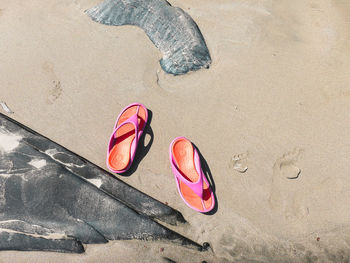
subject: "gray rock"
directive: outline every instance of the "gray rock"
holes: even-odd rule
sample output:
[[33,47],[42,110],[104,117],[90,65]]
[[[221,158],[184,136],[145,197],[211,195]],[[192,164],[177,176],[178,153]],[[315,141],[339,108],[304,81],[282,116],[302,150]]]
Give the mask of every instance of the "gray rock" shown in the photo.
[[4,115],[0,114],[0,250],[45,250],[52,251],[81,253],[85,250],[81,243],[105,243],[111,240],[143,239],[150,240],[166,240],[201,250],[203,247],[156,222],[154,218],[173,224],[184,221],[180,213],[124,183],[88,161]]
[[197,25],[188,14],[181,9],[170,5],[167,1],[163,0],[107,0],[85,12],[95,21],[103,24],[116,26],[127,25],[135,25],[143,29],[149,38],[162,53],[163,57],[159,62],[164,71],[176,75],[184,74],[190,71],[194,71],[203,67],[208,68],[211,62],[209,52],[204,39]]

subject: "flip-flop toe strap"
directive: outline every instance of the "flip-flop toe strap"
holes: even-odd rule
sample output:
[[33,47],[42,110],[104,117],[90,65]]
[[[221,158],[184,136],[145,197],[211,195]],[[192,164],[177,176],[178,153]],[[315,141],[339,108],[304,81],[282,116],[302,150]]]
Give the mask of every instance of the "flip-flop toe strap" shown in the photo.
[[[130,123],[134,125],[135,129],[135,132],[137,136],[139,132],[138,116],[139,115],[135,114],[133,115],[128,119],[124,121],[124,122],[117,126],[118,127],[114,130],[116,131],[121,127],[125,125],[126,124]],[[115,134],[114,136],[116,136]]]
[[[123,126],[127,124],[132,124],[135,128],[135,137],[133,141],[131,146],[131,150],[130,154],[132,157],[135,152],[136,148],[139,138],[139,134],[138,127],[139,129],[138,122],[138,118],[137,114],[135,114],[125,121],[119,125],[117,127],[114,131],[113,134],[112,138],[115,140],[117,139],[117,130],[121,128]],[[111,150],[111,148],[112,140],[110,142],[109,150]]]
[[192,191],[202,199],[203,197],[203,174],[200,168],[200,171],[197,170],[197,172],[199,176],[199,180],[196,182],[192,182],[188,180],[182,175],[177,166],[174,159],[172,161],[173,165],[172,166],[172,170],[177,179],[185,184],[192,189]]

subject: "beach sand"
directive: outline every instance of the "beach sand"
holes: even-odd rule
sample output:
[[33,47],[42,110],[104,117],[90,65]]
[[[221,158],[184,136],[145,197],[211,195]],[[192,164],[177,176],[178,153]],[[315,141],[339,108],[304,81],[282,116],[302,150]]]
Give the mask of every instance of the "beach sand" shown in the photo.
[[[116,176],[134,187],[180,211],[189,224],[172,228],[198,243],[209,242],[212,249],[207,252],[199,252],[161,242],[131,241],[115,241],[102,245],[86,245],[86,254],[78,255],[37,252],[0,252],[0,262],[170,262],[166,258],[179,262],[238,262],[242,261],[277,262],[350,261],[350,171],[349,167],[350,149],[350,3],[344,0],[294,1],[279,0],[243,1],[205,0],[169,1],[175,6],[181,7],[196,21],[205,39],[212,57],[212,67],[180,76],[174,76],[164,73],[159,65],[160,53],[141,29],[133,26],[111,27],[92,22],[83,12],[100,1],[92,0],[4,1],[0,1],[0,101],[5,101],[13,113],[11,117],[104,168],[107,143],[115,120],[121,110],[131,102],[142,102],[152,111],[151,127],[154,136],[146,135],[146,141],[153,141],[150,150],[130,177]],[[204,215],[187,208],[178,194],[169,163],[168,146],[175,136],[186,136],[197,146],[209,165],[215,185],[218,207],[215,215]]]

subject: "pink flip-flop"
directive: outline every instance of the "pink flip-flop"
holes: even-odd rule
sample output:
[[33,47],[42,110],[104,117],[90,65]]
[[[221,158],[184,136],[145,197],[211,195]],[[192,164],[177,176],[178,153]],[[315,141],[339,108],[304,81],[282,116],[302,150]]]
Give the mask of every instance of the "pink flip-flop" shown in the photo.
[[211,211],[214,207],[215,203],[215,199],[214,194],[202,170],[199,155],[196,149],[190,141],[184,137],[177,137],[171,142],[169,149],[170,161],[173,174],[174,174],[177,187],[179,193],[184,202],[191,208],[197,211],[204,213]]
[[124,108],[116,120],[112,134],[110,138],[108,146],[106,163],[109,170],[115,173],[121,173],[126,172],[130,168],[132,163],[134,159],[139,140],[142,134],[148,119],[148,112],[145,106],[139,103],[133,103]]

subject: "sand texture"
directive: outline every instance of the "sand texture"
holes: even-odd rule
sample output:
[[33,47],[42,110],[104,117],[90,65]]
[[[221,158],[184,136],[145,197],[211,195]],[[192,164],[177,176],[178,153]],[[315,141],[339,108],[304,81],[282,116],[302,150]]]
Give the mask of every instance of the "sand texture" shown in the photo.
[[[14,113],[6,114],[104,168],[107,143],[116,118],[121,110],[131,102],[142,102],[152,111],[151,132],[144,138],[153,144],[132,175],[119,178],[140,190],[180,211],[189,223],[172,229],[199,243],[210,242],[212,250],[202,253],[165,243],[136,241],[116,241],[101,245],[87,245],[85,254],[79,255],[37,252],[0,252],[0,262],[173,262],[276,262],[346,262],[350,260],[350,165],[350,2],[343,0],[296,1],[278,0],[244,1],[204,0],[169,1],[187,12],[199,26],[208,47],[212,61],[211,67],[179,76],[164,73],[159,64],[162,55],[141,29],[134,26],[107,26],[93,22],[83,11],[101,2],[96,0],[47,0],[9,1],[1,0],[0,5],[0,98]],[[188,208],[179,197],[169,163],[168,146],[175,136],[185,136],[195,143],[208,163],[215,185],[218,208],[214,215],[203,215]]]

